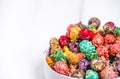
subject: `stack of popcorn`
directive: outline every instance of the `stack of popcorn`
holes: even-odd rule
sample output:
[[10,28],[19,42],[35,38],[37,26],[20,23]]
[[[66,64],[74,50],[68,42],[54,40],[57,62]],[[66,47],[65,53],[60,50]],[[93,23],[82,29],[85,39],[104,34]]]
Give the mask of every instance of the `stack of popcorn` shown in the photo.
[[110,21],[103,25],[102,29],[100,29],[100,27],[101,23],[99,19],[95,17],[94,17],[89,20],[87,25],[83,24],[80,22],[76,24],[70,24],[67,28],[66,33],[58,38],[55,37],[51,38],[49,43],[50,45],[49,51],[49,55],[46,57],[46,61],[49,66],[50,67],[59,74],[68,76],[72,78],[85,79],[114,79],[119,77],[120,75],[120,27],[116,27],[114,23]]

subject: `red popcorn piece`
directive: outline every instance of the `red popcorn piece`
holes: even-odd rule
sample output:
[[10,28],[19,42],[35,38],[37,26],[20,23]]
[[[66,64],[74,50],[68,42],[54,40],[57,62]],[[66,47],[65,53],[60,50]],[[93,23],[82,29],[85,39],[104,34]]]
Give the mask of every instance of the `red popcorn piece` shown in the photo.
[[55,63],[54,67],[55,71],[58,71],[56,72],[60,73],[64,75],[67,75],[68,71],[69,71],[68,66],[64,61],[59,61]]
[[92,43],[97,47],[102,46],[104,43],[104,39],[102,35],[98,33],[93,37]]
[[101,46],[96,49],[96,50],[98,54],[98,56],[104,56],[106,59],[107,61],[109,58],[108,51],[107,47],[103,46]]
[[69,41],[69,37],[62,35],[59,39],[59,40],[61,47],[63,47],[67,45],[68,45]]
[[100,74],[101,78],[102,79],[114,79],[118,77],[118,75],[116,74],[111,66],[106,66],[102,71]]
[[111,55],[115,56],[116,54],[120,54],[120,43],[116,43],[116,44],[111,45],[109,49],[110,49],[109,52]]
[[91,40],[94,36],[95,35],[92,31],[87,28],[82,28],[79,33],[80,39],[84,39]]
[[105,43],[107,44],[114,43],[115,39],[115,37],[111,34],[106,34],[105,39]]
[[107,24],[113,27],[114,28],[116,28],[115,24],[112,22],[108,22],[105,24]]

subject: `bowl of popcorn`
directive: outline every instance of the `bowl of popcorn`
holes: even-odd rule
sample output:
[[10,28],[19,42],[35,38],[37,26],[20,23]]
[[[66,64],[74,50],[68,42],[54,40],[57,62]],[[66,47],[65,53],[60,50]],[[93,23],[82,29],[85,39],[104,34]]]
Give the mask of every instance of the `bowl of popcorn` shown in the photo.
[[[80,20],[80,22],[76,24],[71,24],[67,27],[66,32],[65,34],[60,36],[59,38],[53,37],[50,40],[49,45],[49,49],[45,51],[45,61],[44,70],[46,79],[119,79],[120,75],[120,27],[118,27],[111,21],[107,22],[103,25],[101,25],[101,21],[98,18],[94,17],[92,18],[90,18],[87,25],[83,24]],[[99,27],[101,26],[102,28]]]

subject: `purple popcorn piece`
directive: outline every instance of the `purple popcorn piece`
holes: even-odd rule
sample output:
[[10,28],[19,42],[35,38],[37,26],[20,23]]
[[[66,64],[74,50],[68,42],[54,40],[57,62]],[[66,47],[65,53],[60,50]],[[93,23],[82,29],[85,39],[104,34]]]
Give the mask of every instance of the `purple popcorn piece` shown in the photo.
[[70,44],[69,42],[69,47],[72,52],[79,52],[78,48],[79,44],[78,42],[71,42]]
[[90,64],[88,60],[86,59],[82,59],[79,63],[79,70],[84,70],[85,71]]

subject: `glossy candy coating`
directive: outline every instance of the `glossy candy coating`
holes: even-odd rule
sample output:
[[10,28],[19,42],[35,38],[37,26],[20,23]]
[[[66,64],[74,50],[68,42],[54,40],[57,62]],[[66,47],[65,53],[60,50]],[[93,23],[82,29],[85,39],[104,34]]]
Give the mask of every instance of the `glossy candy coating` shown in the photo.
[[79,70],[81,70],[86,71],[86,70],[89,66],[90,65],[89,60],[85,59],[81,59],[83,60],[79,61]]
[[117,36],[120,36],[120,27],[116,27],[115,31]]
[[87,25],[87,27],[89,30],[93,30],[95,28],[93,26],[89,25]]
[[67,46],[65,46],[63,47],[64,53],[63,52],[64,56],[66,56],[68,60],[69,53],[70,55],[72,53]]
[[96,29],[98,29],[101,23],[99,19],[95,17],[91,18],[90,17],[90,21],[89,19],[88,24],[92,26]]
[[114,79],[118,77],[118,75],[114,72],[112,67],[110,66],[106,66],[102,71],[101,73],[100,71],[100,75],[102,79]]
[[77,41],[79,37],[78,32],[79,34],[80,28],[81,27],[76,26],[72,28],[70,32],[70,41],[73,42]]
[[91,60],[90,66],[92,66],[90,67],[96,71],[101,71],[107,64],[106,63],[106,59],[103,57],[98,57],[98,58]]
[[98,79],[98,73],[96,71],[92,70],[87,70],[85,75],[85,79]]
[[102,46],[104,43],[104,37],[99,33],[98,33],[93,37],[92,41],[93,45],[95,45],[97,47]]
[[114,43],[115,39],[115,37],[111,34],[106,34],[105,37],[105,43],[108,44]]
[[69,42],[69,47],[72,52],[77,52],[75,53],[79,52],[78,47],[79,49],[79,43],[77,42],[71,42],[70,44]]
[[69,42],[69,37],[63,35],[61,36],[60,36],[59,40],[61,47],[67,46]]
[[46,60],[47,63],[50,67],[54,65],[54,62],[52,58],[51,57],[47,57]]
[[51,37],[49,44],[50,42],[50,52],[51,54],[55,52],[57,50],[62,50],[60,46],[59,42],[57,38],[53,37],[52,39]]
[[82,40],[79,44],[79,50],[84,53],[91,52],[89,51],[94,51],[95,50],[95,46],[93,46],[91,42],[87,40]]
[[82,54],[77,53],[79,54],[74,53],[70,53],[72,54],[69,54],[68,59],[69,63],[74,65],[78,64],[78,62],[82,59],[80,55]]
[[98,52],[97,54],[96,50],[91,50],[93,51],[90,51],[86,53],[85,54],[85,58],[86,58],[90,60],[94,59],[98,57]]
[[75,70],[72,74],[71,76],[75,78],[84,79],[84,76],[85,72],[81,70]]
[[118,43],[114,44],[110,46],[109,54],[113,55],[114,57],[116,54],[120,54],[120,44]]
[[85,26],[90,30],[94,32],[92,33],[97,33],[97,29],[94,27],[90,25]]
[[[63,35],[58,38],[60,39],[54,38],[56,37],[52,38],[51,39],[49,43],[50,45],[48,56],[46,57],[46,61],[49,66],[54,70],[59,73],[70,77],[74,79],[78,79],[76,78],[83,79],[114,79],[118,77],[118,74],[120,77],[120,27],[116,27],[114,23],[112,22],[108,22],[102,27],[104,28],[99,28],[101,23],[99,19],[94,17],[92,18],[90,18],[87,25],[82,24],[81,20],[79,23],[75,24],[70,24],[67,28],[67,30],[66,35]],[[98,76],[99,74],[99,78]]]
[[104,56],[108,61],[109,57],[108,50],[106,46],[101,46],[96,49],[96,50],[98,54],[98,56]]
[[120,43],[120,36],[119,36],[115,38],[115,43]]
[[67,35],[69,37],[70,36],[70,32],[73,27],[75,27],[75,25],[71,24],[67,27],[66,37]]
[[84,27],[84,28],[81,29],[79,33],[79,35],[80,39],[84,40],[84,39],[88,40],[92,40],[92,38],[93,38],[95,34],[90,30],[89,29]]
[[65,61],[67,64],[67,58],[64,56],[62,51],[57,51],[59,50],[55,51],[52,55],[51,53],[50,57],[55,59],[53,60],[56,62],[61,61]]
[[56,72],[60,73],[64,75],[67,75],[68,71],[69,71],[68,66],[64,61],[59,61],[55,63],[54,67],[55,71],[58,71]]
[[107,22],[103,27],[104,30],[106,34],[112,34],[116,35],[115,30],[116,27],[113,22]]

